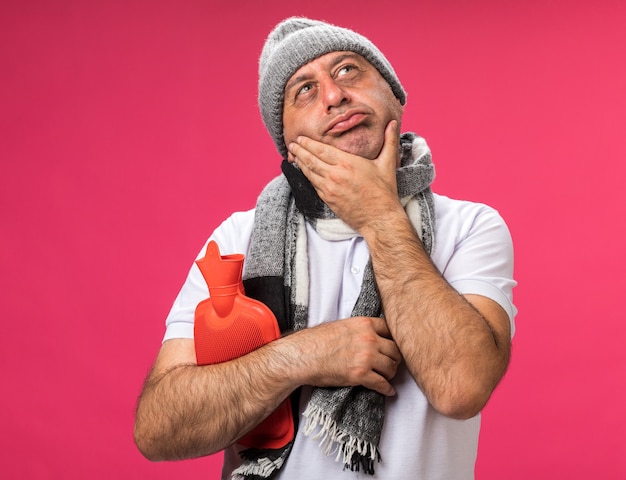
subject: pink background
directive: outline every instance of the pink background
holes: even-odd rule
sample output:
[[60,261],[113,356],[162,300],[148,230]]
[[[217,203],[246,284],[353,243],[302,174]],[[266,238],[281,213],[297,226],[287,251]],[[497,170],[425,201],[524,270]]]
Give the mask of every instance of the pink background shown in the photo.
[[217,478],[221,456],[176,463],[151,464],[140,456],[132,441],[134,406],[143,379],[159,348],[165,317],[195,255],[213,228],[233,210],[251,208],[262,185],[279,173],[279,159],[258,115],[256,100],[256,61],[265,37],[276,21],[293,14],[312,16],[357,29],[377,43],[393,63],[410,96],[404,126],[428,138],[437,168],[436,191],[450,196],[489,203],[505,216],[515,240],[518,318],[511,369],[485,411],[477,479],[626,479],[625,336],[623,251],[626,101],[626,3],[619,1],[453,1],[263,2],[114,0],[109,2],[6,0],[0,4],[0,295],[2,307],[0,477],[30,479],[59,478]]

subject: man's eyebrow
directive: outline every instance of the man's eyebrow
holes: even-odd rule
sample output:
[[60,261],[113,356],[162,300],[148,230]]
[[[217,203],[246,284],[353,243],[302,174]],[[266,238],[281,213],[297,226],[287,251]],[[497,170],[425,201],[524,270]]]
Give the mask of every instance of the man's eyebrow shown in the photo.
[[334,59],[330,65],[331,69],[332,68],[336,66],[340,63],[347,59],[360,60],[361,56],[353,52],[346,52],[343,54],[338,56]]
[[[352,59],[359,60],[359,55],[353,52],[347,52],[334,58],[330,64],[330,68],[334,68],[336,66],[340,63],[347,59]],[[313,76],[310,74],[303,74],[292,78],[286,85],[284,91],[287,92],[296,85],[302,82],[309,80]]]
[[292,78],[286,85],[285,88],[285,93],[287,92],[296,85],[307,80],[311,78],[311,75],[307,74],[303,74]]

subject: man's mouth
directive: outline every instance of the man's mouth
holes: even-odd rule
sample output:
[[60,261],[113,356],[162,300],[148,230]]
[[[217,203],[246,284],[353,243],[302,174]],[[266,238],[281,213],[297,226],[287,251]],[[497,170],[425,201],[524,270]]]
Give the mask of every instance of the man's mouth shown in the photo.
[[344,133],[361,124],[367,115],[361,112],[354,111],[352,112],[348,112],[337,117],[330,123],[327,129],[327,134],[340,134]]

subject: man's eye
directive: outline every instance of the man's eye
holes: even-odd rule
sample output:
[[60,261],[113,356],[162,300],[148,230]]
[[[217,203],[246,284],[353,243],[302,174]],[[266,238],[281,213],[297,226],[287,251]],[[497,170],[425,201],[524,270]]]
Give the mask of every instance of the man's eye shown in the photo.
[[297,96],[304,94],[305,94],[311,90],[312,89],[312,85],[310,84],[304,84],[297,92]]
[[356,68],[352,65],[343,65],[337,72],[337,76],[341,76],[346,74],[355,69]]

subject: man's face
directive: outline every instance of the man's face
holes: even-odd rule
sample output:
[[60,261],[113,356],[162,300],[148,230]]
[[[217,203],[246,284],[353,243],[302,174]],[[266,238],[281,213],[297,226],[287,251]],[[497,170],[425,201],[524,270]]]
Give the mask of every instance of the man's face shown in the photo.
[[373,159],[377,157],[383,146],[385,126],[394,118],[400,124],[403,111],[403,107],[393,93],[389,85],[374,66],[363,57],[353,52],[330,52],[306,64],[296,71],[286,84],[283,111],[284,139],[287,146],[300,134],[363,157]]

